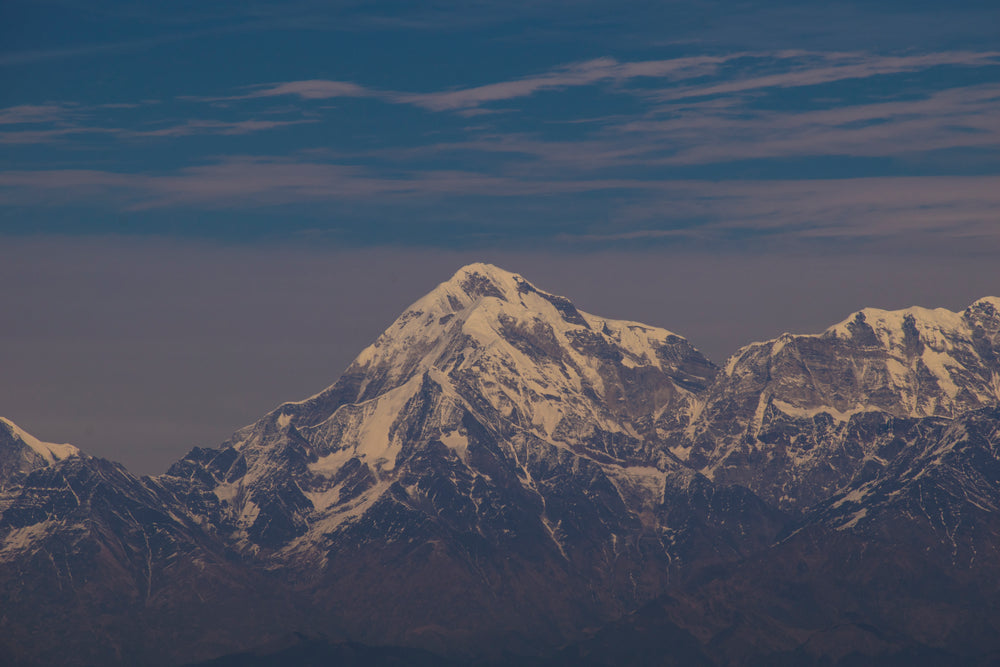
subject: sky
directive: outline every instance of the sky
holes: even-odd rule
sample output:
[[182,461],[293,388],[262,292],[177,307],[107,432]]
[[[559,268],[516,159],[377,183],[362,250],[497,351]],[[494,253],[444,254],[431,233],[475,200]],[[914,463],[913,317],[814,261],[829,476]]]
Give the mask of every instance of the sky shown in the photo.
[[598,314],[647,322],[684,335],[719,364],[742,344],[789,332],[816,333],[864,306],[898,308],[916,304],[960,310],[978,297],[1000,294],[1000,13],[996,1],[850,3],[681,1],[387,2],[121,2],[114,0],[6,0],[0,17],[0,412],[43,439],[75,444],[144,474],[159,473],[193,446],[214,446],[282,401],[304,398],[330,383],[409,304],[470,261],[491,261]]

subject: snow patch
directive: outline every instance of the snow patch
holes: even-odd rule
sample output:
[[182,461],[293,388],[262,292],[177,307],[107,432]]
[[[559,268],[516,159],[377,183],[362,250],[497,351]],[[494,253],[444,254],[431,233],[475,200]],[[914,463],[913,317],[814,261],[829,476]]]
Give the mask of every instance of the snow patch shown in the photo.
[[687,461],[689,457],[693,447],[692,445],[684,446],[679,445],[674,447],[670,448],[671,453],[675,455],[679,459],[683,461]]
[[959,388],[954,382],[949,371],[947,369],[948,362],[954,366],[959,366],[949,355],[939,352],[930,347],[926,347],[923,352],[922,359],[925,365],[931,372],[934,376],[940,389],[946,393],[950,399],[954,399],[959,393]]
[[213,490],[214,493],[218,499],[222,502],[233,504],[240,490],[240,484],[234,483],[218,484]]
[[841,531],[850,529],[857,525],[857,523],[867,515],[867,508],[862,508],[853,514],[851,518],[836,529]]
[[47,520],[32,525],[12,530],[7,536],[4,541],[0,552],[20,552],[29,549],[38,541],[46,537],[54,525],[59,522],[51,520]]
[[464,462],[467,458],[467,451],[469,444],[468,438],[459,431],[457,430],[442,435],[440,439],[448,448],[456,452]]
[[342,468],[344,464],[355,456],[353,449],[345,447],[325,456],[321,457],[316,461],[308,465],[308,470],[326,477],[331,477]]
[[871,490],[871,482],[853,490],[849,493],[835,502],[832,506],[833,508],[837,508],[846,503],[858,503],[864,499],[868,495]]
[[397,456],[402,451],[402,441],[397,437],[392,437],[392,427],[400,415],[405,405],[420,387],[423,377],[419,375],[412,378],[405,384],[369,401],[366,405],[357,444],[355,446],[355,454],[373,464],[380,465],[383,470],[394,470]]
[[845,411],[841,411],[831,406],[820,406],[809,408],[795,406],[779,399],[773,399],[773,405],[782,412],[790,417],[811,419],[819,414],[826,414],[832,417],[835,421],[842,422],[847,422],[852,416],[861,413],[879,410],[877,408],[869,406],[859,406]]
[[343,505],[335,505],[336,500],[331,497],[334,490],[321,493],[309,492],[304,493],[317,509],[330,508],[325,516],[313,525],[313,529],[300,539],[305,539],[317,533],[321,535],[331,533],[344,524],[351,522],[362,516],[391,486],[391,482],[384,481]]

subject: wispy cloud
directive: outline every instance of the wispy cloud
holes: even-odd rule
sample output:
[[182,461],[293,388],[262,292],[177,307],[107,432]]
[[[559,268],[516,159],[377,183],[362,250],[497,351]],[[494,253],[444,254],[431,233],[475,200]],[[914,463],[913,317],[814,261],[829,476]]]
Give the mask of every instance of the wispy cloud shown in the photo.
[[[49,144],[84,135],[110,136],[119,140],[165,138],[173,138],[200,135],[232,136],[243,135],[291,126],[319,122],[315,119],[271,120],[252,119],[229,121],[206,119],[192,119],[153,129],[135,129],[123,127],[105,127],[87,124],[88,118],[83,117],[82,111],[78,111],[79,122],[66,122],[67,115],[63,107],[18,107],[0,110],[0,125],[31,125],[31,127],[0,131],[0,144],[14,145]],[[38,129],[37,124],[51,124],[47,129]]]
[[300,119],[298,120],[276,121],[248,120],[230,122],[213,120],[189,120],[183,123],[154,130],[137,131],[131,130],[122,130],[118,132],[119,136],[129,138],[177,137],[199,135],[214,135],[227,136],[242,135],[295,125],[319,122],[315,119]]
[[[294,95],[303,100],[321,100],[335,98],[375,98],[391,103],[412,105],[432,111],[469,111],[493,103],[525,98],[541,92],[604,84],[620,85],[619,92],[646,96],[665,101],[751,92],[769,88],[791,88],[920,71],[942,66],[980,67],[1000,64],[1000,52],[949,52],[902,56],[890,56],[860,53],[840,53],[797,51],[749,52],[629,62],[623,62],[607,57],[566,64],[536,75],[451,90],[422,92],[380,90],[349,81],[316,79],[264,84],[251,87],[248,92],[226,96],[191,98],[203,101],[230,101]],[[630,89],[627,85],[635,79],[661,80],[659,86]],[[711,79],[728,66],[724,81],[702,81],[696,85],[677,85],[689,81]],[[764,67],[779,70],[765,75],[753,75],[753,71]]]
[[528,97],[538,92],[592,85],[603,82],[623,83],[636,78],[684,79],[708,75],[716,71],[720,64],[739,58],[742,54],[732,54],[724,56],[702,56],[651,61],[621,62],[609,56],[561,66],[537,75],[477,86],[444,91],[422,92],[410,92],[374,89],[353,82],[334,80],[304,80],[265,84],[250,87],[248,92],[216,97],[191,97],[186,99],[210,102],[242,100],[284,96],[296,96],[303,100],[320,100],[340,97],[355,98],[376,98],[390,103],[407,104],[434,111],[454,111],[474,109],[488,103]]
[[[728,81],[661,91],[657,96],[663,100],[670,100],[747,92],[771,88],[789,88],[811,86],[848,80],[866,79],[871,77],[921,71],[940,66],[954,66],[979,67],[1000,64],[1000,52],[963,52],[959,51],[905,56],[878,56],[863,53],[831,54],[822,54],[818,63],[814,61],[816,56],[807,52],[792,52],[785,55],[792,66],[789,70],[761,76],[754,76]],[[799,58],[805,63],[796,63]]]
[[[197,204],[211,207],[244,208],[260,205],[311,202],[362,201],[373,197],[404,199],[435,197],[447,195],[502,197],[542,196],[612,189],[655,189],[659,184],[622,179],[533,181],[460,170],[420,170],[387,177],[365,167],[249,156],[229,159],[211,164],[186,168],[167,174],[132,174],[93,170],[0,171],[0,187],[9,189],[2,199],[8,203],[27,202],[60,204],[68,201],[111,200],[132,210]],[[57,199],[50,199],[45,193],[61,193]]]
[[715,72],[722,63],[739,58],[740,54],[723,56],[707,56],[622,63],[613,58],[600,58],[559,67],[541,75],[457,90],[417,94],[393,93],[391,99],[398,102],[411,104],[435,111],[447,111],[475,108],[487,103],[527,97],[542,91],[594,85],[601,82],[623,83],[636,78],[683,79],[708,75]]
[[0,109],[0,125],[48,123],[65,120],[71,111],[66,105],[46,104],[44,105],[19,105]]
[[262,84],[249,87],[249,92],[227,96],[209,97],[187,97],[182,99],[208,102],[231,101],[287,96],[296,96],[304,100],[323,100],[340,97],[387,97],[384,93],[350,82],[326,80],[303,80],[272,84]]
[[[842,179],[766,181],[676,181],[664,184],[662,194],[622,208],[616,221],[608,225],[610,229],[563,237],[589,242],[674,237],[710,242],[736,238],[759,238],[806,241],[838,240],[869,243],[888,238],[902,246],[930,238],[989,243],[990,247],[1000,248],[1000,220],[996,213],[1000,204],[1000,176],[976,176],[972,177],[881,177]],[[681,221],[702,220],[700,224],[675,227],[668,225],[650,228],[650,222],[666,219]]]
[[512,168],[543,174],[590,174],[624,168],[672,168],[756,160],[827,156],[912,158],[922,153],[955,149],[1000,150],[1000,84],[985,84],[941,90],[924,96],[874,103],[842,103],[821,109],[762,109],[748,106],[738,99],[715,99],[664,103],[640,117],[618,116],[593,121],[594,130],[579,138],[554,140],[535,134],[485,132],[464,141],[447,142],[381,152],[385,158],[412,161],[424,156],[487,153],[508,155]]
[[740,160],[830,155],[837,156],[878,157],[902,156],[943,149],[1000,147],[1000,85],[989,84],[940,91],[921,98],[878,103],[843,105],[821,110],[785,111],[740,109],[736,114],[732,106],[707,104],[678,109],[663,109],[664,120],[652,119],[623,123],[615,130],[645,142],[649,147],[672,148],[669,155],[649,161],[662,164],[704,164]]
[[871,245],[889,239],[915,244],[944,242],[981,250],[986,247],[1000,248],[1000,176],[940,177],[884,177],[795,181],[734,181],[611,179],[535,180],[451,170],[422,171],[388,178],[358,166],[247,157],[160,174],[131,174],[92,170],[0,171],[0,203],[28,205],[106,204],[111,201],[124,210],[140,211],[158,208],[189,207],[240,209],[293,203],[334,204],[342,202],[439,206],[454,196],[512,199],[567,196],[602,191],[619,191],[618,204],[607,224],[585,226],[573,234],[553,227],[549,233],[555,241],[596,243],[660,239],[712,244],[749,238],[783,243],[840,242]]
[[[327,129],[346,117],[367,134],[357,141],[341,133],[312,134],[321,140],[308,144],[297,131],[286,134],[296,145],[254,150],[248,140],[228,147],[249,155],[214,157],[193,150],[184,168],[130,170],[75,160],[80,169],[22,169],[0,172],[0,203],[11,205],[92,205],[136,211],[182,207],[239,210],[284,205],[307,205],[322,210],[372,211],[389,205],[427,212],[469,203],[470,218],[492,214],[487,202],[552,212],[583,201],[600,202],[602,225],[590,219],[574,233],[559,238],[585,243],[659,238],[707,243],[748,236],[863,241],[896,236],[996,239],[1000,229],[997,173],[1000,153],[1000,85],[995,79],[1000,53],[963,51],[899,56],[838,52],[779,51],[627,61],[601,57],[559,66],[531,75],[454,89],[413,91],[380,90],[360,82],[314,79],[271,82],[237,89],[216,97],[172,99],[162,106],[103,108],[57,103],[18,106],[0,110],[0,143],[58,143],[80,136],[79,145],[108,144],[106,137],[138,147],[190,136],[245,136],[306,124]],[[413,118],[415,130],[402,143],[397,132],[379,132],[382,115],[360,118],[351,105],[324,103],[335,98],[364,98],[395,106],[391,118]],[[947,165],[934,177],[898,176],[930,173],[956,155],[976,158],[977,165]],[[600,99],[604,116],[577,102],[585,94]],[[953,78],[926,75],[936,68],[967,68]],[[821,86],[887,76],[864,86]],[[540,220],[540,234],[555,238],[556,230]],[[526,101],[543,93],[550,94],[543,106]],[[791,96],[781,91],[817,86]],[[872,174],[871,178],[840,178],[858,173]]]

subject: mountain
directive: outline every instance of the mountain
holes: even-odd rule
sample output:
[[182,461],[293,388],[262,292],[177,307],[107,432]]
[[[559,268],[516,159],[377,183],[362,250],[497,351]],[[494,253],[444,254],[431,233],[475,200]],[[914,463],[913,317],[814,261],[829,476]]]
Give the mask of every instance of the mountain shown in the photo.
[[9,479],[20,473],[27,473],[64,459],[81,456],[80,450],[72,445],[48,443],[39,440],[19,427],[10,420],[0,417],[0,491],[4,488]]
[[985,664],[1000,651],[1000,588],[992,584],[1000,567],[1000,298],[983,298],[959,314],[939,309],[862,310],[818,335],[790,335],[741,348],[720,370],[683,337],[663,329],[591,315],[509,271],[473,263],[414,303],[326,389],[305,400],[282,404],[216,448],[196,448],[160,476],[137,478],[117,464],[89,456],[72,446],[42,443],[5,419],[0,426],[0,661],[15,664],[179,664],[219,658],[215,664],[276,663],[296,656],[347,661],[572,664],[873,664],[925,654],[957,664]]
[[[255,631],[265,633],[282,624],[266,620],[276,609],[297,625],[303,621],[285,594],[253,570],[234,562],[225,545],[211,538],[165,487],[152,478],[136,478],[119,464],[87,455],[71,445],[44,443],[6,419],[0,419],[0,460],[4,472],[0,482],[0,632],[0,664],[154,664],[191,658],[185,644],[197,644],[193,654],[207,657],[232,647],[230,636]],[[211,622],[214,635],[206,637],[205,628]]]
[[196,450],[170,469],[163,483],[189,490],[190,508],[243,553],[291,579],[356,639],[437,648],[498,646],[528,650],[565,639],[577,629],[612,619],[661,590],[683,560],[698,557],[733,557],[774,535],[782,523],[776,513],[742,490],[719,490],[664,449],[655,429],[656,418],[683,410],[714,378],[717,369],[684,339],[666,330],[584,314],[567,299],[541,291],[519,276],[485,264],[470,265],[407,309],[374,344],[362,352],[335,385],[304,401],[283,404],[216,450]]
[[744,485],[783,510],[801,511],[854,481],[868,479],[911,444],[926,417],[954,418],[970,410],[1000,405],[1000,299],[989,297],[973,303],[962,313],[913,307],[902,311],[862,310],[818,335],[783,335],[775,340],[748,345],[734,354],[708,390],[698,398],[693,417],[683,432],[674,432],[671,450],[708,477],[724,485]]

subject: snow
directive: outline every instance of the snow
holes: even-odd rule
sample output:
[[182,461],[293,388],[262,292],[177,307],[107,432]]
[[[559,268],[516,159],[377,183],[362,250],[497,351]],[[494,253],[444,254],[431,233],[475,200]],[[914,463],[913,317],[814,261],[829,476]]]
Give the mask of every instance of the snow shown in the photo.
[[770,396],[768,392],[764,392],[760,395],[753,419],[753,432],[755,435],[759,433],[763,423],[763,419],[769,402]]
[[213,490],[217,498],[222,502],[233,504],[241,488],[241,484],[237,483],[224,483],[216,486]]
[[80,456],[82,452],[76,447],[69,444],[59,444],[43,442],[25,431],[8,419],[0,417],[0,423],[5,424],[11,433],[44,459],[49,465],[66,458]]
[[314,539],[318,535],[330,534],[342,525],[360,517],[391,487],[391,482],[383,481],[352,500],[342,505],[337,505],[339,494],[339,486],[324,492],[305,492],[306,496],[318,510],[326,510],[324,516],[314,523],[310,532],[303,536],[300,540],[307,540]]
[[380,466],[382,470],[389,471],[395,467],[396,459],[402,448],[402,440],[398,437],[393,437],[392,426],[399,417],[405,404],[419,390],[423,377],[417,374],[405,384],[366,402],[357,442],[354,448],[354,453],[369,463]]
[[277,418],[277,423],[280,428],[284,428],[288,426],[291,422],[292,416],[281,412]]
[[[461,268],[453,277],[413,304],[391,325],[375,344],[365,349],[356,359],[352,368],[380,370],[390,386],[397,382],[401,384],[413,376],[439,366],[451,374],[457,369],[451,367],[461,351],[460,368],[483,368],[487,359],[508,366],[502,369],[506,377],[518,376],[523,380],[522,387],[534,394],[578,392],[589,386],[599,393],[604,393],[603,379],[598,370],[600,362],[576,351],[570,343],[570,337],[586,329],[603,333],[623,354],[623,366],[659,366],[656,349],[672,338],[682,339],[669,331],[633,322],[601,318],[581,312],[584,324],[577,320],[570,323],[552,301],[560,299],[538,290],[520,276],[487,264],[477,263]],[[551,331],[563,357],[539,362],[530,358],[504,337],[502,321],[509,321],[530,331],[539,326]],[[539,429],[549,434],[559,422],[559,415],[550,406],[536,414]],[[524,398],[507,395],[522,414],[531,414],[532,410],[524,410]],[[466,293],[467,284],[474,275],[479,289]]]
[[679,459],[683,461],[687,461],[689,457],[692,450],[692,446],[690,445],[686,446],[678,445],[671,448],[670,447],[670,451]]
[[946,366],[951,365],[955,367],[961,367],[950,356],[937,351],[929,347],[924,350],[922,358],[925,365],[935,377],[938,385],[948,396],[949,398],[953,399],[959,394],[959,388],[954,382]]
[[[866,308],[860,311],[868,325],[872,327],[882,346],[888,349],[901,347],[904,335],[904,322],[907,317],[912,317],[917,330],[922,340],[936,349],[946,349],[949,345],[946,334],[967,331],[968,326],[961,314],[943,308],[931,309],[914,306],[906,309],[889,311],[875,308]],[[851,334],[848,325],[856,319],[857,313],[853,313],[850,317],[828,329],[825,334],[832,334],[842,338],[850,338]]]
[[441,441],[450,449],[454,450],[463,461],[467,459],[467,451],[469,444],[468,438],[459,431],[455,430],[441,435]]
[[810,419],[819,414],[828,414],[835,420],[839,422],[846,422],[855,414],[871,411],[878,411],[878,408],[871,406],[858,406],[846,411],[841,411],[831,406],[819,406],[808,408],[796,406],[778,399],[773,399],[773,405],[785,414],[792,417]]
[[[23,551],[30,548],[35,543],[39,540],[47,536],[51,529],[60,523],[51,519],[34,524],[12,530],[6,537],[0,552],[12,552]],[[3,420],[9,424],[9,421]]]
[[351,459],[355,457],[355,453],[353,448],[345,447],[323,457],[308,465],[308,469],[312,472],[328,477],[332,476],[338,471]]
[[554,527],[548,518],[543,512],[539,517],[550,538],[555,544],[560,552],[564,560],[570,561],[562,543],[558,538],[556,531],[561,528],[558,522]]
[[777,356],[784,348],[788,342],[792,339],[792,335],[784,332],[772,345],[770,351],[770,356],[773,357]]
[[873,482],[869,482],[852,491],[836,501],[832,506],[833,508],[837,508],[846,503],[859,503],[870,493],[874,484]]
[[633,466],[621,467],[604,465],[603,468],[609,479],[616,488],[623,499],[638,495],[646,507],[653,507],[659,504],[662,500],[666,483],[667,474],[658,468],[646,466]]
[[847,530],[857,525],[857,523],[867,515],[867,508],[862,508],[854,513],[850,519],[836,529],[841,531]]
[[910,382],[908,375],[910,371],[907,367],[902,364],[898,359],[890,357],[886,361],[886,368],[889,374],[890,380],[895,388],[904,388],[908,386]]

